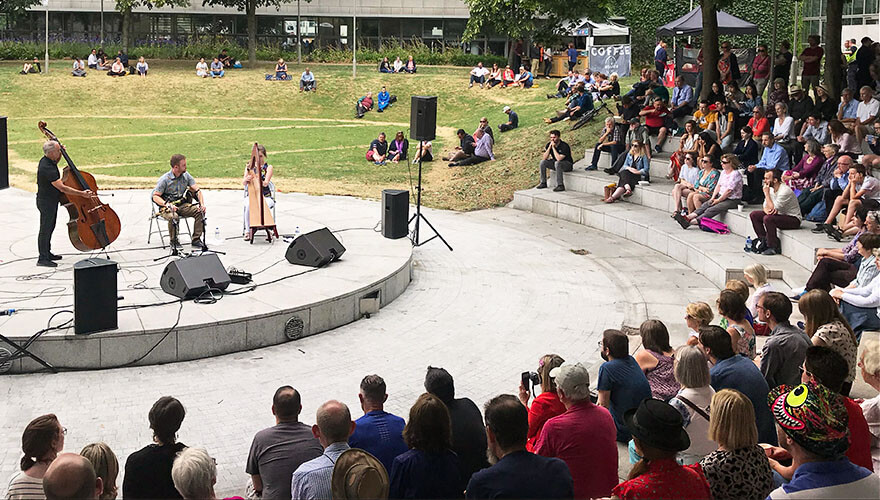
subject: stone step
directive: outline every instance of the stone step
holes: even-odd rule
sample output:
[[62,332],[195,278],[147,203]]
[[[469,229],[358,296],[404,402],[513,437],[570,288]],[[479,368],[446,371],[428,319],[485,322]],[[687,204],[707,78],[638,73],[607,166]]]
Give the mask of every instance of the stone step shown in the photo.
[[597,195],[576,191],[554,192],[550,190],[529,189],[516,192],[510,207],[559,218],[611,233],[647,246],[680,262],[710,279],[713,283],[722,288],[729,279],[743,278],[742,270],[752,263],[760,262],[770,269],[770,278],[783,280],[790,289],[803,286],[810,274],[809,269],[784,256],[764,256],[743,252],[743,237],[735,234],[721,235],[704,232],[696,228],[683,230],[665,212],[631,203],[605,204]]

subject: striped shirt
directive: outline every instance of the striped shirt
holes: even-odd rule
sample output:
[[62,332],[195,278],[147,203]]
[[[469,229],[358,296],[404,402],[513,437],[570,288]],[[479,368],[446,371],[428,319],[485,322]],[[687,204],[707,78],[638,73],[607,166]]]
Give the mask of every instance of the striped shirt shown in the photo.
[[5,500],[44,500],[46,497],[43,490],[43,482],[41,478],[35,478],[28,476],[21,471],[17,471],[10,479],[5,497]]
[[350,448],[347,442],[337,442],[328,446],[322,455],[299,466],[292,476],[291,488],[292,500],[325,500],[331,498],[331,482],[334,465],[341,454]]

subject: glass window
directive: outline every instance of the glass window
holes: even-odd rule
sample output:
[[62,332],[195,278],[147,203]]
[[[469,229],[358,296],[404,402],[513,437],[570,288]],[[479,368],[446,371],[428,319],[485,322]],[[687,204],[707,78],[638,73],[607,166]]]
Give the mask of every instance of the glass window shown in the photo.
[[192,33],[192,17],[188,15],[176,15],[176,28],[178,34],[187,34]]
[[361,19],[359,18],[357,22],[357,35],[360,37],[379,37],[379,21],[376,19]]
[[380,18],[379,25],[380,35],[383,40],[387,40],[394,39],[399,41],[401,34],[400,18]]
[[260,35],[278,35],[282,33],[282,18],[271,16],[257,16],[257,33]]
[[[878,14],[878,4],[880,4],[877,0],[865,0],[865,14]],[[868,24],[868,20],[866,20],[866,24]],[[876,24],[876,20],[875,22],[871,24]]]
[[421,37],[423,28],[422,23],[422,19],[418,18],[401,18],[402,38],[406,41],[411,41],[412,39]]
[[423,31],[422,38],[443,38],[443,23],[442,19],[425,19],[423,25]]
[[466,20],[462,19],[446,19],[444,22],[444,30],[445,28],[444,38],[451,39],[459,39],[463,33],[466,25]]

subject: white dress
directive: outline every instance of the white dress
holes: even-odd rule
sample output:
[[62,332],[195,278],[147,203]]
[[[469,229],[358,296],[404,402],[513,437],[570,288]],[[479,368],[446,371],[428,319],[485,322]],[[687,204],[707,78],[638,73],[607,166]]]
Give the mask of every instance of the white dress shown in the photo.
[[208,74],[208,67],[207,63],[203,62],[200,62],[196,64],[197,76],[202,77],[206,77]]

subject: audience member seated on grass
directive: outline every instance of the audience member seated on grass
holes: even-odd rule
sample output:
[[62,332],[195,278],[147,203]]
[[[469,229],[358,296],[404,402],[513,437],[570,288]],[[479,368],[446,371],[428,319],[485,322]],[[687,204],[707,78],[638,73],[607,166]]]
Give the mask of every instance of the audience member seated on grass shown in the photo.
[[836,118],[848,127],[851,127],[857,117],[857,112],[859,101],[854,98],[854,90],[847,87],[842,89],[841,94],[841,100],[836,113]]
[[417,68],[416,64],[412,55],[409,55],[406,63],[404,64],[403,71],[408,74],[414,74],[417,72]]
[[476,164],[495,159],[493,152],[494,141],[492,135],[484,131],[484,129],[477,129],[473,135],[476,142],[473,154],[460,160],[450,162],[448,166],[452,167],[457,166],[467,166]]
[[555,378],[550,376],[550,371],[563,364],[565,359],[555,354],[548,354],[541,357],[538,365],[537,372],[540,382],[541,393],[536,395],[531,405],[529,405],[530,393],[529,388],[521,383],[518,392],[520,402],[528,409],[528,428],[526,448],[533,452],[543,426],[548,420],[565,412],[566,408],[559,398],[557,391],[557,386]]
[[107,65],[108,57],[103,49],[99,49],[97,53],[98,66],[97,69],[102,71],[110,69],[108,63]]
[[[684,155],[684,163],[682,166],[672,190],[672,196],[675,206],[673,213],[681,213],[684,209],[683,202],[697,189],[697,185],[703,172],[696,166],[696,154],[690,152]],[[709,169],[714,170],[710,165]]]
[[373,101],[372,92],[368,91],[365,95],[360,98],[356,103],[356,118],[363,118],[364,114],[372,109],[374,103]]
[[181,402],[172,397],[165,396],[158,399],[153,405],[148,414],[150,426],[153,432],[153,443],[129,455],[126,462],[123,483],[123,498],[144,499],[170,499],[181,498],[173,483],[171,472],[174,458],[187,446],[175,439],[185,416],[185,410]]
[[20,470],[14,473],[7,483],[6,498],[10,500],[44,498],[43,483],[43,478],[48,468],[64,447],[66,430],[59,422],[55,414],[48,414],[36,418],[29,422],[24,431],[21,438],[21,449],[24,454],[20,461]]
[[378,67],[378,71],[381,73],[393,73],[393,70],[391,65],[388,59],[388,57],[383,57],[383,58],[380,62]]
[[667,401],[678,393],[680,386],[676,380],[673,371],[673,357],[675,353],[669,343],[669,334],[665,325],[660,320],[647,320],[640,325],[639,331],[643,349],[633,356],[645,374],[651,388],[652,396],[656,399]]
[[74,61],[72,67],[72,76],[79,77],[85,77],[87,73],[86,72],[86,68],[85,64],[81,58],[77,57]]
[[[449,411],[440,398],[430,393],[424,393],[416,401],[410,410],[408,421],[403,432],[404,441],[410,450],[396,457],[391,468],[389,498],[401,499],[422,498],[462,498],[464,489],[470,478],[462,478],[460,459],[452,449],[453,430]],[[479,417],[479,409],[475,412]],[[479,423],[482,428],[482,418]]]
[[764,148],[761,158],[756,164],[750,165],[746,168],[745,176],[748,183],[748,188],[746,202],[750,204],[754,204],[763,203],[764,198],[763,189],[763,181],[764,175],[767,170],[777,170],[784,171],[789,169],[789,158],[787,152],[779,143],[775,142],[772,133],[768,132],[761,137],[761,143]]
[[283,59],[284,58],[280,58],[276,64],[274,69],[275,73],[274,76],[276,80],[287,80],[288,78],[287,69],[287,65]]
[[216,58],[215,57],[210,66],[210,74],[212,78],[221,78],[225,76],[224,63]]
[[769,120],[765,116],[764,108],[760,106],[753,107],[752,117],[747,121],[747,126],[752,129],[754,136],[760,138],[764,133],[769,132],[770,128]]
[[765,109],[769,120],[775,119],[775,106],[779,103],[789,103],[789,94],[786,88],[786,80],[780,77],[775,79],[773,85],[773,90],[768,95],[767,103]]
[[88,444],[80,451],[80,455],[86,458],[92,465],[97,477],[101,479],[102,485],[102,489],[98,493],[98,500],[111,500],[117,498],[118,492],[117,483],[117,479],[119,471],[119,466],[117,457],[107,444],[102,442]]
[[282,386],[277,389],[273,397],[271,409],[275,419],[275,425],[264,429],[256,433],[252,442],[246,463],[245,470],[250,476],[254,491],[258,497],[271,498],[288,498],[291,494],[291,476],[300,465],[321,455],[322,447],[313,434],[311,427],[298,421],[302,407],[300,393],[291,386]]
[[747,358],[735,354],[731,345],[730,335],[720,326],[710,325],[700,329],[699,341],[709,361],[710,369],[711,385],[716,392],[726,389],[733,389],[742,393],[749,399],[755,411],[756,423],[758,431],[758,442],[772,444],[777,444],[777,439],[772,416],[766,404],[769,387],[756,364]]
[[93,466],[85,457],[72,453],[62,453],[48,467],[42,481],[43,490],[45,494],[45,498],[51,500],[97,500],[103,489],[102,480],[96,476]]
[[790,170],[785,171],[783,175],[783,180],[791,189],[802,190],[807,189],[813,186],[816,177],[819,171],[825,162],[825,158],[822,152],[822,147],[818,141],[814,139],[808,139],[804,145],[805,153],[797,164]]
[[855,136],[842,122],[833,119],[829,124],[829,128],[830,142],[839,146],[841,154],[849,155],[854,159],[861,153],[860,145]]
[[38,58],[35,56],[32,62],[25,62],[22,69],[19,74],[25,75],[28,74],[37,74],[42,72],[40,63]]
[[874,98],[874,92],[872,88],[868,86],[863,86],[860,90],[860,95],[861,101],[858,105],[856,113],[856,117],[853,126],[859,146],[866,136],[872,134],[871,126],[880,118],[880,101]]
[[611,162],[612,166],[616,162],[617,158],[624,150],[624,131],[615,122],[614,118],[609,116],[605,120],[605,125],[602,132],[594,148],[592,162],[584,169],[588,171],[598,170],[597,165],[602,152],[606,152],[610,154]]
[[684,124],[683,133],[680,139],[678,149],[671,155],[669,171],[666,178],[678,181],[680,172],[683,167],[684,158],[687,153],[697,154],[698,150],[697,140],[698,136],[698,127],[695,121],[689,120]]
[[127,72],[125,67],[121,62],[118,57],[114,61],[106,75],[113,77],[117,77],[126,76]]
[[[628,128],[625,135],[624,144],[624,151],[629,151],[633,142],[638,141],[644,145],[650,145],[650,138],[647,127],[642,125],[637,115],[628,121]],[[623,154],[619,154],[616,160],[612,163],[611,167],[602,170],[609,175],[617,175],[622,168],[627,155]],[[644,153],[650,161],[651,155],[650,147],[643,146]]]
[[222,49],[221,51],[215,59],[222,63],[224,68],[231,68],[235,66],[235,62],[231,56],[229,56],[226,49]]
[[378,165],[384,165],[387,159],[388,149],[388,145],[385,133],[381,132],[376,139],[372,140],[366,155],[367,161],[371,161]]
[[395,139],[390,143],[387,157],[392,163],[396,163],[407,160],[409,144],[402,131],[398,131],[395,136]]
[[455,162],[466,158],[474,154],[476,143],[474,137],[466,133],[464,129],[460,129],[456,132],[460,142],[459,146],[455,147],[453,152],[442,157],[443,161]]
[[301,76],[299,87],[300,92],[316,91],[317,88],[314,74],[311,72],[309,67],[306,67],[304,71]]
[[530,88],[534,85],[534,77],[532,73],[522,66],[521,65],[519,74],[515,77],[513,85],[511,85],[515,87]]
[[[863,332],[880,330],[880,321],[877,316],[880,305],[880,279],[874,277],[868,284],[857,287],[835,288],[831,291],[831,296],[838,300],[842,313],[855,332],[856,337],[860,339]],[[874,248],[872,252],[874,259],[870,259],[876,267],[880,268],[880,249]],[[867,267],[864,256],[862,263]]]
[[827,387],[810,382],[805,384],[779,386],[771,391],[769,401],[779,432],[780,445],[791,457],[792,480],[771,492],[768,498],[772,500],[795,497],[810,498],[857,498],[862,499],[875,498],[880,490],[880,476],[873,474],[868,470],[853,464],[844,454],[849,446],[847,409],[843,399]]
[[756,339],[753,326],[748,322],[746,301],[738,292],[728,289],[722,290],[716,303],[716,307],[721,318],[721,326],[726,328],[731,340],[731,346],[736,354],[754,360],[756,353]]
[[669,130],[666,125],[670,121],[669,112],[661,98],[655,97],[650,106],[647,106],[638,114],[645,117],[645,124],[647,127],[650,135],[657,135],[658,137],[654,149],[658,154],[662,150],[662,146],[666,139],[666,136]]
[[802,217],[797,198],[792,189],[782,181],[782,171],[774,169],[764,171],[764,196],[763,209],[752,211],[750,215],[752,226],[760,243],[755,246],[764,255],[780,255],[782,251],[777,229],[797,229],[801,226]]
[[615,487],[611,499],[630,500],[649,498],[704,499],[711,498],[710,488],[700,466],[682,466],[676,460],[676,455],[690,446],[690,440],[684,428],[681,415],[677,410],[665,402],[647,398],[639,403],[638,407],[627,411],[625,415],[625,423],[632,435],[635,449],[641,459],[631,470],[626,481]]
[[486,84],[485,88],[489,89],[494,87],[502,83],[502,74],[503,72],[496,63],[493,63],[492,68],[487,77]]
[[540,183],[535,188],[540,189],[547,188],[547,170],[554,170],[556,173],[557,186],[552,191],[564,191],[564,172],[571,172],[573,165],[573,159],[570,146],[565,142],[561,140],[561,135],[560,131],[554,129],[549,132],[549,140],[544,149],[541,161],[539,165],[540,177]]
[[398,73],[402,72],[404,66],[402,61],[399,56],[397,57],[396,57],[392,67],[394,73]]
[[873,468],[875,472],[880,471],[880,341],[877,337],[867,338],[862,344],[863,348],[858,365],[863,379],[872,389],[878,393],[875,397],[862,401],[860,405],[864,416],[869,426]]
[[509,65],[505,67],[502,73],[502,88],[505,88],[513,84],[515,79],[516,74]]
[[644,153],[644,144],[637,140],[632,142],[623,165],[619,172],[617,185],[612,191],[610,187],[606,188],[604,203],[613,203],[623,197],[627,197],[631,196],[635,188],[641,180],[649,181],[650,160]]
[[185,448],[176,457],[173,462],[171,473],[175,488],[185,500],[217,499],[214,489],[216,481],[216,460],[209,455],[204,448]]
[[87,58],[87,65],[89,69],[98,69],[98,58],[96,50],[93,48]]
[[355,424],[351,419],[350,411],[346,405],[338,401],[331,400],[321,404],[316,413],[316,423],[312,428],[312,432],[324,449],[323,454],[309,461],[305,462],[294,471],[291,482],[291,494],[293,500],[319,500],[331,498],[331,481],[334,465],[341,454],[349,449],[348,440],[355,428]]
[[620,96],[619,76],[616,72],[612,72],[608,80],[601,83],[598,87],[599,97],[603,99],[612,98],[616,96]]
[[509,107],[511,106],[504,106],[503,112],[508,115],[507,121],[498,125],[499,132],[504,132],[512,130],[518,127],[518,114]]
[[[460,463],[460,471],[463,489],[473,473],[488,466],[487,457],[487,443],[485,429],[479,408],[468,398],[455,398],[455,388],[452,376],[443,368],[428,367],[424,385],[426,390],[443,402],[448,409],[451,421],[452,449]],[[413,443],[408,441],[409,448],[414,448]],[[411,411],[410,418],[411,424],[413,416]]]
[[138,60],[136,67],[136,71],[139,76],[144,78],[148,75],[149,66],[142,55]]
[[[773,475],[763,448],[759,444],[755,407],[745,394],[733,389],[721,389],[711,399],[711,418],[708,428],[708,439],[718,444],[718,448],[701,459],[699,463],[711,487],[712,499],[717,500],[763,500],[774,487]],[[766,409],[766,402],[762,401],[761,406]]]
[[575,120],[585,113],[593,109],[593,102],[590,93],[586,91],[584,86],[578,85],[569,100],[568,106],[565,110],[557,111],[555,118],[544,118],[545,123],[550,124],[567,120]]
[[610,329],[604,331],[601,343],[601,356],[606,362],[601,365],[599,369],[597,385],[598,397],[598,404],[609,409],[616,427],[616,441],[627,444],[631,438],[631,434],[624,422],[624,413],[633,408],[637,407],[640,401],[651,396],[651,386],[635,359],[629,353],[629,341],[627,336],[618,330]]
[[433,160],[432,147],[431,141],[420,141],[420,147],[416,149],[413,159],[412,163],[417,164],[420,159],[424,162],[428,162]]
[[[824,346],[834,351],[842,358],[844,370],[840,377],[841,388],[834,390],[845,396],[849,395],[855,377],[858,358],[858,340],[853,330],[841,312],[834,298],[823,290],[813,290],[804,294],[798,301],[799,310],[803,312],[805,319],[805,333],[810,337],[813,346]],[[807,354],[807,363],[809,364],[810,350]],[[834,388],[830,384],[823,382],[826,386]],[[872,238],[877,235],[867,235]]]
[[547,99],[560,98],[565,98],[574,86],[576,82],[576,71],[569,71],[567,75],[559,80],[556,85],[556,94],[547,94]]
[[752,127],[747,126],[743,126],[740,130],[741,139],[733,149],[733,154],[736,155],[741,165],[752,165],[758,162],[760,149],[758,143],[754,140]]
[[488,442],[488,449],[493,465],[474,474],[466,487],[466,497],[470,499],[513,498],[573,498],[574,493],[572,476],[567,465],[562,460],[555,458],[546,458],[529,452],[526,448],[526,434],[529,428],[528,413],[520,402],[513,395],[500,395],[488,401],[484,407],[485,420]]
[[670,102],[670,108],[673,118],[680,118],[689,115],[693,110],[691,103],[693,96],[693,88],[685,83],[683,76],[678,75],[675,80],[675,84]]
[[815,93],[816,97],[814,105],[813,113],[817,113],[822,121],[829,121],[835,118],[839,107],[839,102],[836,98],[832,98],[829,94],[825,83],[820,83],[820,85],[815,88]]
[[[712,195],[717,185],[718,180],[720,177],[720,172],[713,158],[709,156],[698,157],[699,159],[700,175],[697,182],[686,196],[686,211],[682,214],[686,215],[693,212],[701,207]],[[675,212],[671,215],[675,219]]]
[[737,206],[742,200],[742,176],[738,170],[740,163],[734,154],[726,154],[721,157],[722,171],[714,190],[709,199],[693,212],[685,216],[676,213],[675,218],[684,230],[691,225],[698,225],[700,219],[704,217],[713,218]]
[[690,446],[678,454],[678,462],[684,464],[693,464],[715,450],[717,445],[707,437],[710,424],[710,404],[715,393],[710,384],[709,367],[704,354],[698,347],[691,345],[680,346],[675,352],[674,371],[675,380],[682,386],[675,396],[669,400],[669,404],[675,408],[681,413],[683,420],[683,425],[690,439]]
[[196,65],[196,73],[198,77],[206,78],[210,76],[209,72],[209,68],[203,56]]
[[488,69],[484,67],[482,62],[478,62],[476,66],[470,71],[470,77],[469,88],[473,87],[474,83],[478,83],[480,86],[480,88],[484,88],[487,78],[490,73]]
[[481,117],[479,121],[478,130],[480,130],[484,133],[492,137],[494,144],[494,136],[492,127],[489,125],[487,117]]
[[688,337],[686,345],[699,346],[699,337],[701,329],[711,323],[714,317],[711,307],[706,302],[691,302],[686,307],[685,321],[688,329]]
[[771,331],[770,336],[762,349],[760,363],[760,369],[769,387],[775,387],[782,384],[795,385],[799,380],[801,367],[807,348],[811,345],[809,337],[801,330],[788,322],[793,308],[790,301],[784,294],[777,292],[767,292],[758,300],[758,320],[767,324]]
[[[842,195],[836,198],[825,222],[825,231],[839,242],[844,235],[853,234],[857,229],[852,219],[856,211],[860,206],[864,206],[870,210],[875,210],[880,207],[880,180],[874,177],[867,176],[865,167],[855,163],[849,170],[849,182]],[[846,205],[847,211],[843,221],[838,228],[834,227],[838,215]]]
[[606,498],[618,482],[618,451],[615,439],[616,432],[614,419],[606,408],[592,403],[590,397],[590,375],[581,363],[572,364],[567,363],[553,369],[549,375],[555,379],[560,400],[566,408],[565,412],[548,420],[541,431],[535,449],[537,455],[561,459],[566,463],[574,481],[574,498]]
[[378,459],[388,471],[392,469],[393,459],[409,450],[403,439],[405,422],[402,418],[384,411],[384,404],[388,397],[384,380],[379,375],[368,375],[362,379],[358,396],[364,415],[355,421],[356,427],[348,442],[351,447],[365,450]]

